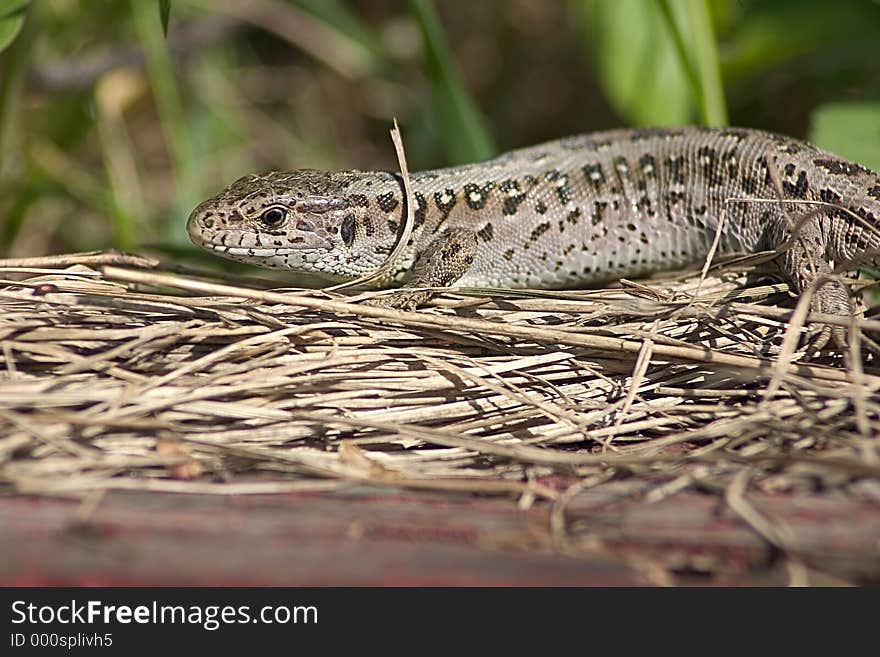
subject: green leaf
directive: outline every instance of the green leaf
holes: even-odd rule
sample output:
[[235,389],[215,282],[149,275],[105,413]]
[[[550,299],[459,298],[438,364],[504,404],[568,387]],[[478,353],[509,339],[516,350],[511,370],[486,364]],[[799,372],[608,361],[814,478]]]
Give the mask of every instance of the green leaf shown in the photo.
[[[719,126],[727,125],[728,120],[717,45],[707,0],[688,0],[678,3],[673,7],[670,0],[661,0],[659,6],[680,59],[680,64],[690,84],[693,96],[697,99],[702,123],[706,125]],[[680,28],[681,23],[689,25],[689,32]],[[675,9],[682,15],[676,20]],[[686,31],[691,35],[691,39],[686,39]]]
[[30,0],[0,0],[0,20],[16,14],[22,14],[30,3]]
[[30,0],[0,0],[0,52],[4,51],[15,39],[20,32],[24,23],[26,10]]
[[759,75],[778,69],[788,62],[796,61],[798,74],[803,76],[811,61],[820,61],[839,67],[847,61],[854,61],[865,65],[872,56],[876,61],[876,44],[880,34],[880,6],[877,2],[841,1],[831,4],[824,0],[774,0],[748,5],[724,43],[724,70],[726,82],[747,86]]
[[410,7],[421,29],[425,45],[425,70],[431,83],[434,114],[438,130],[449,159],[456,164],[484,160],[495,154],[496,149],[485,120],[465,87],[433,4],[430,0],[410,0]]
[[168,27],[170,15],[171,6],[170,5],[170,0],[159,0],[159,8],[160,18],[163,30],[164,37],[167,37]]
[[846,158],[860,163],[876,171],[880,171],[880,101],[851,101],[830,103],[819,107],[812,116],[812,128],[810,132],[810,140],[818,146]]
[[[672,125],[690,123],[693,118],[696,106],[686,70],[659,4],[642,0],[619,0],[612,2],[601,0],[573,0],[573,6],[584,27],[583,38],[591,63],[595,64],[604,93],[617,112],[628,122],[638,125]],[[685,30],[685,39],[691,39],[690,30]]]

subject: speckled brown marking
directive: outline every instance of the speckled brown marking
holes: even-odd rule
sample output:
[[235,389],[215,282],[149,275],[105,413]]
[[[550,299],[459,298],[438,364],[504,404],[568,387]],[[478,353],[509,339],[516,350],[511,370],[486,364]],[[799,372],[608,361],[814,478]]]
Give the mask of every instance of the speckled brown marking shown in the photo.
[[835,204],[839,204],[843,198],[834,191],[828,188],[823,188],[825,189],[820,190],[820,200],[827,203]]
[[774,184],[772,176],[770,173],[770,167],[768,166],[766,157],[761,156],[756,163],[756,169],[758,174],[757,178],[759,185],[763,185],[766,186]]
[[384,212],[389,213],[391,212],[398,207],[399,203],[395,193],[391,191],[376,195],[377,206]]
[[526,199],[526,194],[522,192],[517,181],[511,179],[507,179],[499,184],[499,190],[504,196],[502,213],[506,216],[511,216],[516,214],[520,204]]
[[551,224],[548,222],[544,222],[537,225],[532,231],[528,239],[527,243],[523,245],[523,248],[529,248],[530,244],[539,240],[541,236],[551,228]]
[[414,192],[413,196],[415,203],[413,220],[414,228],[419,228],[424,224],[427,214],[427,204],[425,196],[420,192]]
[[606,177],[602,165],[598,163],[590,163],[582,167],[582,171],[588,183],[592,186],[594,191],[597,193],[601,192],[606,182]]
[[619,185],[613,193],[620,193],[620,190],[631,177],[630,170],[630,166],[625,156],[619,156],[614,158],[613,163],[613,169],[617,178]]
[[489,199],[489,195],[494,185],[491,181],[482,186],[472,183],[465,184],[463,188],[463,193],[465,201],[472,210],[480,210],[484,208]]
[[357,193],[349,196],[348,201],[352,206],[357,207],[365,208],[369,206],[369,199],[365,194]]
[[593,213],[591,219],[591,225],[596,226],[603,222],[605,213],[608,207],[608,203],[603,201],[595,201],[593,207]]
[[814,158],[813,164],[824,169],[830,173],[835,175],[852,176],[865,173],[871,173],[867,169],[855,163],[837,159],[825,158]]
[[555,187],[558,200],[561,205],[565,205],[572,201],[572,192],[568,175],[558,170],[552,170],[544,173],[544,179]]
[[503,252],[502,257],[507,261],[511,261],[513,258],[514,254],[514,250],[513,248],[509,248]]
[[666,163],[669,179],[672,184],[681,185],[685,185],[685,160],[684,156],[680,156],[676,157],[671,157],[667,158]]
[[[783,190],[789,197],[802,199],[806,198],[809,187],[806,171],[801,170],[798,175],[796,181],[792,183],[786,180],[781,181]],[[792,176],[794,172],[792,170],[792,173],[787,175]]]
[[727,179],[732,183],[736,180],[739,174],[738,157],[738,151],[734,148],[725,151],[722,155],[722,162]]
[[492,223],[487,223],[480,229],[476,233],[479,238],[484,242],[488,242],[492,240],[494,236],[494,229]]
[[655,180],[657,177],[657,162],[655,157],[651,153],[646,153],[641,156],[639,160],[639,167],[642,175],[645,180]]
[[442,191],[435,192],[434,197],[435,204],[440,211],[443,219],[447,218],[451,211],[455,206],[457,202],[457,198],[455,190],[451,188],[447,188]]
[[718,153],[716,149],[708,146],[704,146],[697,150],[697,156],[698,162],[702,169],[703,176],[710,187],[716,187],[724,184],[724,178],[719,170],[718,163]]
[[535,205],[534,209],[537,214],[542,215],[546,213],[548,208],[547,207],[543,200],[538,200]]
[[868,195],[876,200],[880,201],[880,185],[876,185],[868,190]]

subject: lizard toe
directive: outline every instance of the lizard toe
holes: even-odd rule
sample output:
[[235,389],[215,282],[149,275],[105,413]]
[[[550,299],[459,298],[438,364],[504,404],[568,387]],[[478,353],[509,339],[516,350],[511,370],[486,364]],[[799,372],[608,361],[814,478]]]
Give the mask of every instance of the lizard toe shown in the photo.
[[393,293],[375,297],[363,301],[362,303],[368,306],[400,310],[410,312],[415,310],[429,299],[428,293],[398,291]]
[[[811,312],[848,317],[854,313],[847,288],[837,280],[829,280],[818,288],[811,298],[810,307]],[[839,353],[847,353],[849,341],[846,327],[819,323],[813,323],[808,327],[807,342],[807,358],[814,358],[818,356],[823,349],[833,342],[833,349]]]

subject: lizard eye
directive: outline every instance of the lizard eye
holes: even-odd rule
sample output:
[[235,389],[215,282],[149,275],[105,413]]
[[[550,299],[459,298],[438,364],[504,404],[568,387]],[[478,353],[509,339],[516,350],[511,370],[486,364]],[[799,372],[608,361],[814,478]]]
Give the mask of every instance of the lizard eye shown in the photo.
[[346,246],[351,246],[354,238],[354,232],[355,220],[353,215],[349,214],[344,218],[340,227],[340,235]]
[[268,226],[274,226],[282,222],[286,217],[287,213],[283,208],[273,207],[266,210],[261,214],[260,219],[262,222]]

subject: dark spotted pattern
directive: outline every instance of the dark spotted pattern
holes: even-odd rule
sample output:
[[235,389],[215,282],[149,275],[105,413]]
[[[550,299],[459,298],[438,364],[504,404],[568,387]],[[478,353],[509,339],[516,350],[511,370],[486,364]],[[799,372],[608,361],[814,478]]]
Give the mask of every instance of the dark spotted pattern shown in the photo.
[[591,218],[591,225],[596,226],[603,222],[605,213],[608,207],[608,203],[603,201],[595,201],[593,208],[593,214]]
[[852,176],[863,173],[869,173],[869,170],[855,163],[842,160],[827,158],[814,158],[813,164],[824,169],[830,173],[837,175]]
[[685,160],[683,156],[679,156],[677,157],[671,157],[667,159],[666,164],[668,171],[668,176],[671,183],[678,185],[685,185]]
[[546,173],[544,177],[546,181],[551,182],[556,189],[556,193],[560,204],[565,205],[572,201],[572,192],[568,175],[558,170],[553,170]]
[[480,210],[484,208],[488,202],[490,193],[494,185],[491,181],[482,186],[472,183],[464,184],[463,191],[464,199],[468,206],[473,210]]
[[388,192],[377,195],[376,199],[378,207],[385,213],[389,213],[399,206],[399,202],[397,196],[394,192]]
[[841,196],[834,191],[828,188],[825,188],[820,191],[820,200],[827,203],[838,204],[840,203],[842,199]]
[[523,248],[529,248],[530,243],[538,241],[544,233],[545,233],[550,229],[551,225],[549,222],[544,222],[539,224],[534,228],[529,237],[528,243],[525,244]]
[[703,146],[697,150],[697,154],[698,164],[709,187],[718,187],[724,183],[724,179],[719,170],[718,163],[718,154],[715,149],[707,146]]
[[722,162],[724,167],[724,171],[727,178],[731,183],[736,181],[739,173],[738,158],[738,151],[735,149],[731,149],[724,152],[722,156]]
[[487,223],[480,229],[476,233],[479,238],[484,242],[488,242],[492,240],[494,236],[494,229],[492,223]]
[[427,204],[425,196],[420,192],[414,192],[413,197],[415,201],[414,220],[414,228],[420,227],[425,221],[427,213]]
[[606,178],[601,164],[597,163],[591,163],[582,167],[582,171],[588,184],[592,186],[593,190],[597,193],[601,191],[605,184]]
[[434,196],[434,200],[441,213],[441,217],[444,219],[448,216],[457,203],[457,198],[455,190],[447,188],[441,192],[435,192]]
[[519,207],[526,198],[526,194],[522,192],[517,181],[510,179],[505,179],[499,186],[499,190],[504,196],[502,212],[504,216],[511,216],[516,214]]
[[[806,171],[801,170],[798,175],[794,184],[786,180],[782,181],[782,189],[789,198],[794,198],[803,199],[807,197],[809,186]],[[793,175],[793,170],[792,173],[787,175]]]
[[348,202],[355,207],[360,207],[364,208],[369,206],[369,202],[368,197],[364,194],[357,193],[352,195],[348,198]]
[[617,183],[611,190],[612,194],[616,195],[620,195],[631,179],[630,165],[625,157],[620,156],[613,159],[613,169]]

